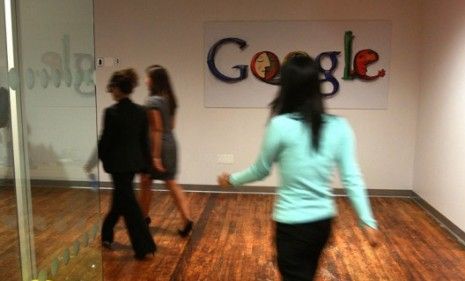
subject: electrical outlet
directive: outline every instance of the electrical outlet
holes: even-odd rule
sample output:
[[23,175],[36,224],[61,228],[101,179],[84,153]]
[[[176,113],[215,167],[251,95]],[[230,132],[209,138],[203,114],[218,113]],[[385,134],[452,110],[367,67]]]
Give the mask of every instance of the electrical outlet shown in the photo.
[[97,67],[103,67],[104,65],[104,59],[102,58],[97,58],[96,63]]
[[232,154],[218,154],[217,157],[217,163],[224,164],[233,164],[234,162],[234,155]]

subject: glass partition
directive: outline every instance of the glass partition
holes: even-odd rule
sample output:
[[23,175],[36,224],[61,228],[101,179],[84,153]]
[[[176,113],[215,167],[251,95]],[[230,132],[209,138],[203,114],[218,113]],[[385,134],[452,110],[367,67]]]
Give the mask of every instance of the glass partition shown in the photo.
[[2,1],[0,5],[0,276],[5,280],[20,280],[21,276],[21,267],[20,259],[17,210],[17,204],[14,180],[13,157],[13,150],[11,126],[10,98],[7,75],[8,69],[6,43],[4,6]]
[[[0,216],[0,274],[4,280],[72,280],[95,281],[102,280],[102,264],[100,247],[97,237],[100,227],[99,192],[95,184],[98,171],[84,171],[85,163],[97,163],[95,150],[97,141],[96,104],[94,72],[93,0],[48,0],[44,1],[28,0],[3,0],[1,5],[7,7],[11,3],[12,17],[5,13],[0,25],[0,191],[2,202]],[[3,110],[15,117],[15,121],[2,125]],[[8,29],[1,25],[12,23],[10,38],[13,43],[9,45],[2,41],[8,41]],[[9,99],[8,90],[15,93],[13,98]],[[4,91],[9,107],[3,100]],[[18,185],[18,178],[25,182]],[[15,158],[22,158],[24,163]]]

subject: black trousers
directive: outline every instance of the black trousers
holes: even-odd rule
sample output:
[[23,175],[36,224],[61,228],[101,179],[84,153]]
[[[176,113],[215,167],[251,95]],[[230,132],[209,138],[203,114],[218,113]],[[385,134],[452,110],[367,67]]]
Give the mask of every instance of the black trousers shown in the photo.
[[134,173],[117,173],[119,174],[111,174],[114,187],[113,191],[111,208],[104,220],[102,228],[102,242],[104,241],[113,242],[114,236],[114,228],[121,215],[124,218],[129,237],[133,248],[136,254],[142,256],[148,253],[155,251],[156,247],[155,243],[147,225],[144,220],[142,212],[134,194],[133,185]]
[[316,272],[322,251],[326,244],[330,235],[331,229],[331,224],[332,218],[315,222],[300,224],[290,224],[276,223],[276,242],[278,267],[283,281],[309,281],[313,280]]

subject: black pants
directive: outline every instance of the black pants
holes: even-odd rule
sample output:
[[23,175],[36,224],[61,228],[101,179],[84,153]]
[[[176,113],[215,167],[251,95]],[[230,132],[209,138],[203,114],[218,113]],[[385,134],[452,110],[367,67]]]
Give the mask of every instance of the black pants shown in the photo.
[[131,243],[136,255],[143,255],[155,251],[156,246],[147,225],[144,220],[142,212],[134,194],[133,185],[134,173],[120,173],[116,174],[111,174],[114,187],[112,197],[112,203],[111,208],[104,220],[102,228],[102,241],[113,242],[114,236],[114,228],[120,216],[123,216]]
[[278,266],[279,270],[284,281],[309,281],[313,280],[317,269],[320,256],[328,240],[331,230],[331,219],[328,219],[309,223],[299,224],[290,224],[276,223],[276,242]]

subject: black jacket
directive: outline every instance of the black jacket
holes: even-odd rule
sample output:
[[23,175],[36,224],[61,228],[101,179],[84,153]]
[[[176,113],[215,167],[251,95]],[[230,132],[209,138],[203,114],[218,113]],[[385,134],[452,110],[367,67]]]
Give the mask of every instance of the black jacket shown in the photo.
[[10,117],[10,110],[9,106],[10,104],[9,95],[9,91],[5,88],[4,87],[0,87],[0,128],[6,127],[9,125]]
[[99,141],[99,157],[103,163],[104,168],[107,173],[118,173],[135,172],[135,173],[147,171],[150,164],[150,152],[148,130],[148,123],[146,111],[143,107],[135,104],[130,99],[126,98],[105,110],[104,117],[103,131]]

